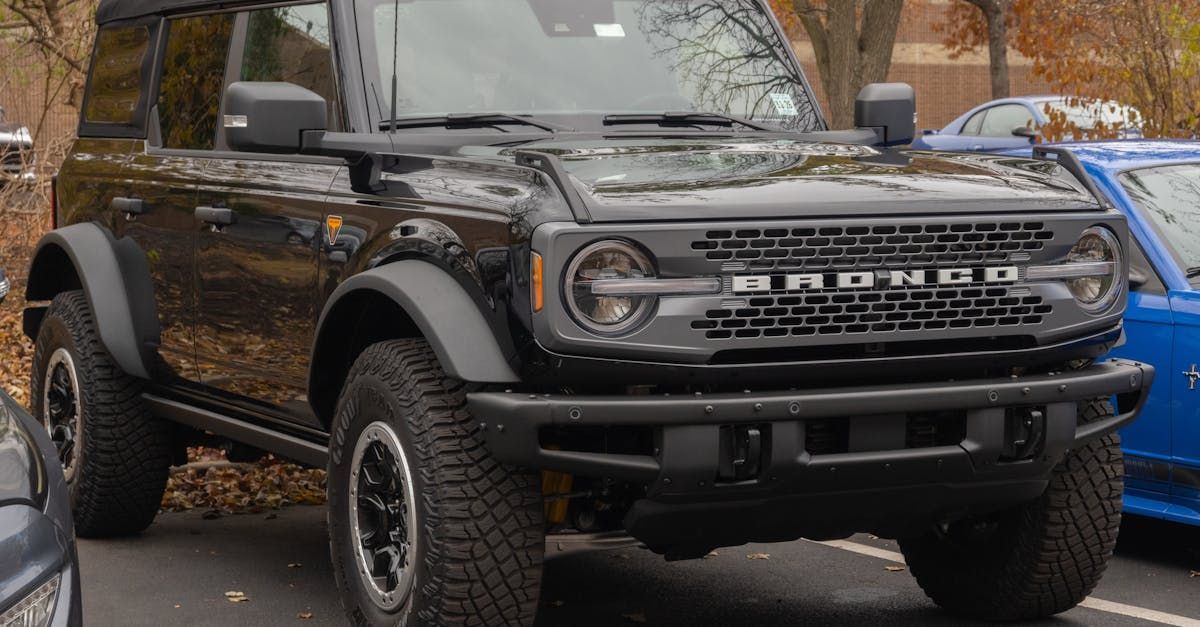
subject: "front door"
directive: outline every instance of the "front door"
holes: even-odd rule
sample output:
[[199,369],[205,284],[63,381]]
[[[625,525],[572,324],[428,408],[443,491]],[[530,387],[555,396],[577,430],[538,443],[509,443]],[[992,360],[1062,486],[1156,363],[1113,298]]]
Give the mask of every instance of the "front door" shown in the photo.
[[[1171,402],[1174,390],[1170,382],[1159,380],[1155,381],[1140,417],[1121,430],[1122,446],[1125,453],[1127,499],[1138,498],[1141,491],[1154,502],[1145,502],[1142,506],[1153,509],[1161,508],[1160,502],[1170,491],[1170,481],[1173,415]],[[1169,377],[1174,367],[1172,360],[1175,332],[1170,302],[1164,285],[1138,244],[1131,246],[1131,272],[1139,276],[1138,284],[1132,286],[1124,321],[1126,343],[1113,351],[1112,356],[1149,363],[1156,369],[1157,377]]]
[[[226,151],[219,131],[217,152],[213,153],[199,181],[198,200],[204,226],[198,238],[196,260],[198,278],[196,342],[201,380],[208,392],[244,409],[267,413],[310,426],[319,425],[307,402],[308,364],[318,316],[318,254],[323,243],[324,199],[341,164],[335,159],[237,153]],[[237,14],[234,39],[225,79],[226,84],[237,81],[286,81],[321,94],[330,104],[330,130],[340,130],[333,76],[327,4],[321,3],[247,10]]]
[[1175,349],[1171,369],[1157,375],[1160,384],[1170,388],[1174,400],[1171,426],[1172,442],[1172,500],[1186,506],[1193,511],[1193,516],[1200,515],[1200,292],[1192,290],[1171,291],[1171,307],[1175,322]]

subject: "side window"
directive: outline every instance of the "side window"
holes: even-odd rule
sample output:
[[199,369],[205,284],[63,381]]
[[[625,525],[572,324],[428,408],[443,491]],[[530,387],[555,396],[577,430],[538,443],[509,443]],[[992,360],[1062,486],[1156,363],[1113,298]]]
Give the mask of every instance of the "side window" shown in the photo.
[[85,125],[110,125],[143,128],[146,106],[145,88],[148,81],[152,32],[150,23],[104,27],[98,32],[91,71],[86,91],[83,120]]
[[972,116],[963,126],[960,135],[978,136],[984,119],[988,111],[986,108]]
[[158,102],[158,109],[163,147],[208,150],[214,146],[227,55],[234,22],[234,13],[178,18],[169,22]]
[[1021,126],[1031,126],[1034,122],[1033,114],[1023,105],[1013,104],[996,106],[988,110],[988,114],[979,134],[990,137],[1011,137],[1014,129]]
[[329,130],[340,130],[337,92],[334,79],[328,11],[326,3],[286,6],[248,12],[245,46],[242,58],[239,79],[245,81],[279,81],[292,83],[310,90],[324,98],[329,106]]

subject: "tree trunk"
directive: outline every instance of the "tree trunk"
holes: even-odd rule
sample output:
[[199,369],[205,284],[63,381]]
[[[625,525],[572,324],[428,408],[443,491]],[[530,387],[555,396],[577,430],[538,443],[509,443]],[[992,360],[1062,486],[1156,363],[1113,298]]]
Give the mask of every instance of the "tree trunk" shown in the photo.
[[850,128],[853,124],[854,102],[859,90],[867,84],[886,80],[891,61],[896,34],[904,0],[792,0],[793,7],[812,42],[822,85],[829,104],[827,115],[832,129]]
[[991,83],[992,99],[1007,98],[1010,94],[1010,84],[1007,51],[1008,46],[1007,27],[1008,10],[1011,0],[966,0],[981,10],[986,20],[988,36],[989,68]]

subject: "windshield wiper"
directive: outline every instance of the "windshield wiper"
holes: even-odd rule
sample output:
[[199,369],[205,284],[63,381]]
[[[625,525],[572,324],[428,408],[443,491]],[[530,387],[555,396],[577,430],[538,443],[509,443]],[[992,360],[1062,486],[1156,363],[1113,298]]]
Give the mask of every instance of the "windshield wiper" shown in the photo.
[[634,124],[656,124],[668,126],[709,125],[731,127],[738,125],[754,130],[765,131],[778,131],[778,129],[738,117],[725,114],[701,112],[667,112],[660,114],[612,114],[605,117],[603,122],[606,126]]
[[505,123],[532,126],[549,132],[570,131],[575,130],[569,127],[529,117],[500,113],[453,113],[439,116],[396,118],[380,122],[379,127],[382,131],[399,128],[412,128],[444,126],[448,128],[466,128],[492,126]]

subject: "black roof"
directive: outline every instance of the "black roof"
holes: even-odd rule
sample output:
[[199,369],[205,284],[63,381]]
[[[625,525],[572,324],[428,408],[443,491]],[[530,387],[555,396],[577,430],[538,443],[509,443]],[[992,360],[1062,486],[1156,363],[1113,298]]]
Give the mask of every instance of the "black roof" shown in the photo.
[[100,0],[99,6],[96,13],[96,22],[99,24],[157,14],[235,7],[253,2],[254,0]]

